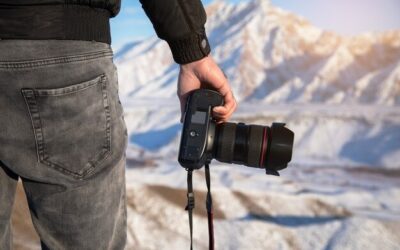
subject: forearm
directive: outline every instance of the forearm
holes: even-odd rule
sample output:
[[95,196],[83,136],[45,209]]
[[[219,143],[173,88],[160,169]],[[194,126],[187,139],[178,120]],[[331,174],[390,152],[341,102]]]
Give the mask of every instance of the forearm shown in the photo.
[[175,61],[180,64],[184,64],[202,59],[210,53],[210,47],[206,36],[204,27],[206,20],[206,13],[200,0],[140,0],[142,6],[153,25],[158,37],[166,41],[170,47]]

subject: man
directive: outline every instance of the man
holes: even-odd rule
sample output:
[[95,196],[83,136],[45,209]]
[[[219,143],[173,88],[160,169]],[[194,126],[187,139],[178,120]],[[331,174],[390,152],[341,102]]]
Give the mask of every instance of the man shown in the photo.
[[[122,107],[118,97],[118,85],[110,44],[109,18],[117,15],[120,8],[120,0],[0,0],[0,243],[0,249],[11,249],[11,227],[10,218],[17,182],[21,178],[27,198],[34,226],[40,237],[42,249],[123,249],[126,243],[125,164],[125,151],[127,136]],[[221,122],[226,121],[235,109],[236,103],[226,79],[209,54],[210,50],[204,27],[206,15],[200,0],[141,0],[142,6],[153,24],[158,36],[168,42],[175,61],[180,64],[180,69],[177,93],[183,110],[188,93],[195,89],[207,87],[218,91],[225,97],[225,105],[214,109],[214,117]]]

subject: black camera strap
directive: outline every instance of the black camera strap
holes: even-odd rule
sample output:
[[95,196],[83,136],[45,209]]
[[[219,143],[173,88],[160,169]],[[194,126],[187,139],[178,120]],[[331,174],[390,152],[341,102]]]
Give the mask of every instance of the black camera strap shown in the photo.
[[210,172],[208,164],[205,164],[205,173],[207,188],[207,193],[206,204],[208,219],[209,242],[209,248],[210,250],[214,250],[214,238],[213,219],[213,208],[211,192]]
[[185,209],[186,210],[188,211],[189,220],[190,232],[190,240],[191,244],[190,246],[190,250],[193,250],[193,210],[195,206],[195,199],[193,191],[192,178],[192,176],[193,170],[186,170],[188,171],[187,180],[188,190],[187,197],[188,201],[187,205]]
[[[214,241],[213,218],[213,211],[211,191],[210,172],[209,168],[209,164],[205,164],[205,173],[207,188],[207,192],[206,205],[208,220],[209,243],[209,250],[214,250]],[[193,191],[193,187],[192,178],[193,170],[188,170],[187,182],[188,186],[188,191],[187,195],[188,201],[186,208],[184,209],[188,211],[189,220],[190,234],[190,250],[193,250],[193,210],[195,206],[195,200]]]

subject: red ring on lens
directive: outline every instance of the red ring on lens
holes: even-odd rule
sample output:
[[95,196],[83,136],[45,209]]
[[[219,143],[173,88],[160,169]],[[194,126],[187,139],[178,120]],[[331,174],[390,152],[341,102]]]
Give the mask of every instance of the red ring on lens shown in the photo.
[[267,150],[268,142],[267,144],[268,138],[267,128],[265,127],[264,126],[263,135],[262,148],[260,157],[260,161],[259,166],[261,167],[263,166],[264,158]]

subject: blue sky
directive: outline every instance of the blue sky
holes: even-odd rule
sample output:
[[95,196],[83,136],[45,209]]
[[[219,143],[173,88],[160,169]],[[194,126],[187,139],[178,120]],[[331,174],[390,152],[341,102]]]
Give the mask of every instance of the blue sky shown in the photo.
[[[322,0],[308,0],[304,1],[294,0],[272,0],[273,4],[302,16],[306,18],[315,25],[322,28],[337,32],[344,35],[353,35],[368,31],[381,31],[393,29],[400,29],[400,0],[336,0],[332,1]],[[111,23],[113,44],[113,48],[116,50],[122,45],[130,41],[155,35],[150,22],[145,15],[138,0],[122,0],[122,8],[120,13],[117,17],[112,19]],[[214,0],[202,0],[204,6],[210,3]],[[247,0],[225,0],[234,3]]]

